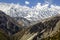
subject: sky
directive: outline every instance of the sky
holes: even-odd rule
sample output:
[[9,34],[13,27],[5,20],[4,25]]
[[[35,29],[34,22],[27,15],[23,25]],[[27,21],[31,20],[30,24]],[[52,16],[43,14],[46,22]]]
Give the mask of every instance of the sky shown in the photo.
[[60,0],[0,0],[0,2],[7,3],[12,3],[16,4],[25,5],[29,7],[31,7],[37,5],[37,3],[41,3],[41,5],[48,3],[51,5],[51,4],[60,6]]

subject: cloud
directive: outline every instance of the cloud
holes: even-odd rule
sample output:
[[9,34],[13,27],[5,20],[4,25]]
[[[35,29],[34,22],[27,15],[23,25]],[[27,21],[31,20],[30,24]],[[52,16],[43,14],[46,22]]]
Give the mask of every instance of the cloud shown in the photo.
[[25,0],[25,4],[30,4],[30,2],[26,1]]
[[45,0],[45,4],[52,4],[52,0]]

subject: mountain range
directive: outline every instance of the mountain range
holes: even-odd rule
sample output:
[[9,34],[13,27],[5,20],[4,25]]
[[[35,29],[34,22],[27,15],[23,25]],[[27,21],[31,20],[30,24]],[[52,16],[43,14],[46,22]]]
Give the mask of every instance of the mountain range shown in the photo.
[[[11,3],[12,4],[8,3],[0,3],[0,10],[1,10],[6,13],[6,14],[11,16],[12,17],[22,17],[27,19],[28,20],[32,22],[40,21],[42,19],[48,18],[52,16],[56,16],[54,15],[60,14],[60,6],[51,5],[49,9],[48,5],[49,7],[49,4],[41,5],[39,4],[31,8],[26,6],[23,6],[19,4],[15,4]],[[4,10],[3,11],[3,9],[4,9]]]
[[41,5],[43,6],[39,5],[38,7],[38,5],[34,6],[36,7],[30,8],[26,6],[22,6],[18,4],[12,4],[14,3],[10,4],[4,3],[0,3],[0,40],[60,40],[60,7],[58,6],[51,5],[51,8],[48,7],[49,4]]

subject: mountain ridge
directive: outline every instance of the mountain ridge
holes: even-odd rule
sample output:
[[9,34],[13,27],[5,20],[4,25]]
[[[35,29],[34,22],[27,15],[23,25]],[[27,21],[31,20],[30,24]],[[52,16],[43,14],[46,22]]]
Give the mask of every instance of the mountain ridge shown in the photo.
[[[5,3],[0,3],[0,10],[1,10],[6,13],[6,14],[11,16],[12,17],[16,17],[17,16],[25,18],[30,21],[32,22],[35,21],[33,22],[38,21],[42,19],[48,18],[52,16],[54,16],[58,14],[60,14],[60,6],[51,5],[50,9],[49,6],[48,8],[49,4],[41,5],[40,6],[36,5],[36,6],[32,8],[26,7],[28,6],[24,6],[17,4],[12,4],[14,3],[9,4]],[[4,10],[3,11],[3,9],[4,9]]]

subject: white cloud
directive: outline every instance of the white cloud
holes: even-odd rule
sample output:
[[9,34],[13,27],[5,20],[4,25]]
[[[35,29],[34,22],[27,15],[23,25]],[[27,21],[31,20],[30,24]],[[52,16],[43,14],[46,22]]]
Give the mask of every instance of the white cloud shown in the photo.
[[45,3],[48,4],[52,4],[52,0],[45,0]]
[[25,4],[30,4],[30,2],[26,1],[25,0]]

